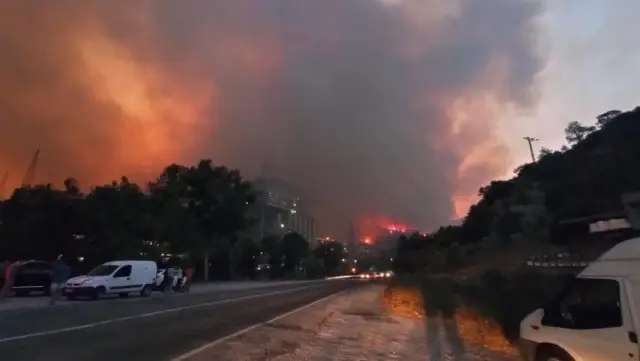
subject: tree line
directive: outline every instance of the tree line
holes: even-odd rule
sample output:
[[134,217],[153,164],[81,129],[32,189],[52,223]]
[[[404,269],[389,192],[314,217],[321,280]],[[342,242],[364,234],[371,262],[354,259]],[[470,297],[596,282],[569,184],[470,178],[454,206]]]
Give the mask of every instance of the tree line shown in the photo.
[[144,185],[137,184],[124,177],[109,184],[93,187],[85,194],[75,178],[65,179],[63,188],[57,188],[50,184],[39,184],[16,189],[9,198],[0,203],[0,258],[53,260],[61,253],[68,259],[77,261],[79,266],[91,267],[106,261],[117,259],[146,259],[157,260],[169,258],[194,265],[203,278],[225,278],[266,276],[283,277],[292,275],[319,276],[336,271],[331,262],[327,265],[324,259],[338,256],[323,252],[324,248],[312,251],[307,240],[294,233],[257,240],[242,235],[258,221],[249,215],[260,194],[251,181],[244,178],[238,170],[212,164],[211,160],[203,160],[192,166],[174,164],[167,166],[155,180]]
[[447,250],[444,262],[455,265],[463,255],[453,251],[461,246],[488,243],[498,245],[516,241],[514,235],[525,241],[560,243],[569,241],[578,235],[561,230],[559,224],[563,221],[604,214],[618,214],[625,211],[620,197],[626,193],[640,191],[640,169],[636,165],[640,155],[640,106],[633,110],[625,112],[612,110],[597,116],[593,125],[572,121],[565,127],[565,137],[567,144],[556,150],[542,147],[535,162],[525,164],[515,169],[513,178],[506,180],[496,180],[478,190],[479,201],[469,209],[468,213],[459,225],[445,226],[426,236],[401,237],[398,244],[397,266],[409,272],[425,268],[425,255]]

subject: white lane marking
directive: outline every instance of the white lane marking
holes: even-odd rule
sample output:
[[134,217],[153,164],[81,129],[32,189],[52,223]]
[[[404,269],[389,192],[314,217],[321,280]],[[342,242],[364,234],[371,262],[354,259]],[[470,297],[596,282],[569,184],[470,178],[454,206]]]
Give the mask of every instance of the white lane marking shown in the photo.
[[149,317],[191,309],[241,301],[251,299],[286,293],[303,290],[322,287],[324,285],[312,285],[314,286],[301,287],[285,290],[271,292],[252,295],[234,298],[215,301],[185,306],[129,316],[111,319],[93,323],[46,331],[9,337],[0,339],[0,344],[19,340],[43,336],[69,332],[91,328],[114,323],[136,319]]
[[260,327],[277,321],[308,308],[346,292],[350,290],[342,290],[300,307],[280,315],[274,318],[264,322],[255,324],[246,328],[226,336],[217,339],[213,341],[172,359],[170,361],[183,361],[221,343],[239,336]]
[[324,279],[329,280],[348,279],[352,278],[356,278],[356,276],[350,275],[346,275],[342,276],[339,276],[327,277]]
[[[264,288],[286,286],[296,284],[310,284],[324,282],[327,280],[322,279],[318,280],[298,281],[273,282],[269,283],[262,282],[252,285],[242,285],[239,283],[235,286],[229,287],[221,283],[222,287],[211,287],[208,285],[199,285],[198,289],[191,289],[190,294],[199,295],[217,292],[228,292],[250,290],[260,290]],[[151,299],[163,298],[162,294],[153,293],[149,298],[141,297],[136,297],[124,299],[120,299],[115,295],[102,299],[89,302],[80,300],[72,301],[61,299],[56,305],[56,307],[84,305],[88,306],[99,305],[110,302],[117,302],[122,303],[147,301]],[[49,300],[40,298],[36,301],[42,301],[35,304],[24,306],[20,305],[13,308],[0,308],[0,314],[4,312],[29,311],[50,308]],[[9,298],[10,303],[15,301]]]

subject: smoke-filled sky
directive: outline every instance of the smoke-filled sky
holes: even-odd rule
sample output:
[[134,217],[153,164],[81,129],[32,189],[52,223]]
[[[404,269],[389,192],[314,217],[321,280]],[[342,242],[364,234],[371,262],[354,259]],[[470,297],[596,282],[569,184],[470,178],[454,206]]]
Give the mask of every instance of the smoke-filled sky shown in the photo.
[[[393,222],[428,230],[464,215],[480,186],[497,177],[505,177],[525,155],[522,136],[560,133],[574,107],[580,108],[581,94],[567,94],[568,103],[546,96],[563,85],[584,92],[571,81],[586,76],[576,64],[556,40],[572,43],[571,36],[559,37],[569,31],[564,16],[582,6],[623,9],[612,16],[625,16],[635,1],[562,1],[563,7],[543,0],[145,0],[121,1],[95,0],[0,0],[0,171],[9,171],[8,189],[20,183],[34,150],[42,149],[35,181],[60,183],[65,177],[74,176],[85,186],[107,182],[124,174],[140,182],[154,177],[170,162],[194,162],[202,157],[240,169],[250,178],[265,170],[305,189],[322,232],[343,236],[349,223]],[[585,11],[575,14],[573,33],[582,33],[579,23],[604,14]],[[605,49],[614,33],[599,40]],[[611,21],[608,27],[623,30],[619,22]],[[591,57],[588,49],[582,49],[581,57]]]

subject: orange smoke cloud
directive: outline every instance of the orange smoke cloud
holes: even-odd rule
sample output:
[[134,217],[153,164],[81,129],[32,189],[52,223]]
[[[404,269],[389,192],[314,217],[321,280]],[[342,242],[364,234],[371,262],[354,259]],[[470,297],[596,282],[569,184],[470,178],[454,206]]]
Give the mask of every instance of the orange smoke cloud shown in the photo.
[[240,169],[250,177],[266,162],[277,165],[274,173],[307,192],[302,197],[314,199],[313,212],[322,231],[342,237],[349,223],[376,218],[375,227],[401,223],[428,230],[465,213],[479,187],[504,170],[509,158],[501,139],[499,116],[509,106],[529,106],[527,92],[540,65],[529,41],[529,23],[541,10],[536,0],[521,4],[500,0],[456,0],[444,7],[427,6],[425,0],[382,1],[214,0],[143,0],[125,3],[94,0],[43,2],[0,0],[3,10],[0,16],[0,95],[0,171],[10,171],[10,187],[18,185],[35,149],[43,149],[35,181],[60,183],[67,176],[77,177],[83,186],[106,182],[123,175],[142,181],[153,177],[170,162],[191,162],[203,156]]
[[[10,80],[0,83],[0,93],[4,99],[0,105],[5,120],[0,131],[0,162],[10,174],[10,186],[16,186],[28,164],[30,154],[37,148],[43,149],[35,180],[42,182],[59,182],[67,176],[80,177],[85,184],[106,182],[123,174],[143,179],[153,176],[168,163],[181,160],[193,152],[188,144],[200,143],[202,135],[210,133],[216,124],[216,94],[218,90],[214,79],[203,81],[193,74],[182,72],[182,68],[171,69],[140,54],[154,49],[142,49],[135,44],[154,43],[154,31],[143,16],[121,19],[135,25],[138,37],[127,42],[112,37],[102,20],[93,12],[101,10],[86,4],[72,11],[58,4],[32,8],[27,4],[13,4],[3,18],[26,19],[28,14],[35,13],[39,27],[34,29],[32,21],[14,21],[2,26],[2,30],[16,36],[2,41],[20,41],[11,54],[0,59],[0,77]],[[9,75],[17,71],[25,78],[19,79]],[[137,10],[144,10],[144,6],[136,6]]]

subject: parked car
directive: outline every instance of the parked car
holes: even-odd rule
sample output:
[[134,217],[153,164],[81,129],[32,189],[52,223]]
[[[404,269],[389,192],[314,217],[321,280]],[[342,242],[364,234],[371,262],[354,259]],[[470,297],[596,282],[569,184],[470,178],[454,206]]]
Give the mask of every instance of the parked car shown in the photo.
[[[52,272],[53,265],[49,262],[39,261],[28,261],[21,264],[17,267],[14,283],[12,289],[15,294],[19,296],[26,296],[33,292],[44,292],[45,295],[49,295],[51,286]],[[5,281],[4,278],[0,278],[0,288],[4,285]],[[2,271],[2,276],[5,274]]]
[[138,293],[144,297],[148,297],[151,293],[154,286],[157,274],[157,266],[155,262],[151,261],[130,260],[126,261],[114,261],[105,263],[97,267],[86,275],[72,278],[67,281],[64,288],[64,293],[70,301],[79,297],[88,296],[94,299],[98,299],[109,294],[116,294],[122,297],[126,297],[131,293]]

